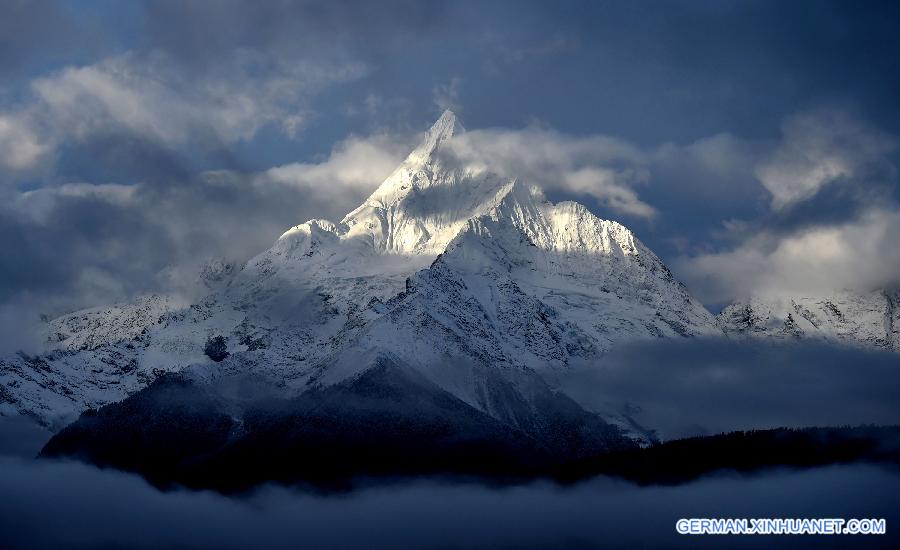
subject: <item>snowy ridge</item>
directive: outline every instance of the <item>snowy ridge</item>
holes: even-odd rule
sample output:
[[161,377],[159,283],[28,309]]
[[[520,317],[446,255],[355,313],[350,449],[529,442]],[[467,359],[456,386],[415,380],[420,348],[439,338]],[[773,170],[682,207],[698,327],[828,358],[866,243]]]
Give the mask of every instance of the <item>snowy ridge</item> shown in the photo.
[[148,328],[158,323],[161,316],[166,312],[181,308],[187,305],[167,296],[151,295],[139,298],[134,303],[87,309],[68,314],[50,321],[47,328],[47,341],[56,343],[56,347],[72,351],[83,350],[93,350],[103,346],[131,340],[146,332]]
[[756,296],[744,301],[735,302],[722,310],[718,317],[720,325],[727,334],[758,337],[815,339],[900,351],[900,292],[892,289],[865,293],[846,291],[832,293],[825,296]]

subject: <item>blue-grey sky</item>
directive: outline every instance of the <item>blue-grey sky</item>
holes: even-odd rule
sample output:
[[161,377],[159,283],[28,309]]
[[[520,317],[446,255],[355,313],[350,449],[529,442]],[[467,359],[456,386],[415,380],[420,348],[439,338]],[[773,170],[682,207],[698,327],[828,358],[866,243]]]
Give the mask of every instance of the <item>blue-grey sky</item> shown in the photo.
[[22,1],[0,5],[0,324],[9,335],[23,317],[122,300],[147,291],[187,291],[199,262],[212,257],[245,259],[268,246],[285,228],[313,217],[340,218],[378,184],[445,107],[453,108],[470,132],[460,149],[546,188],[551,198],[581,200],[600,216],[621,220],[662,257],[697,296],[713,309],[745,293],[895,285],[900,274],[898,186],[900,107],[900,5],[894,2],[758,1],[365,2],[361,1]]

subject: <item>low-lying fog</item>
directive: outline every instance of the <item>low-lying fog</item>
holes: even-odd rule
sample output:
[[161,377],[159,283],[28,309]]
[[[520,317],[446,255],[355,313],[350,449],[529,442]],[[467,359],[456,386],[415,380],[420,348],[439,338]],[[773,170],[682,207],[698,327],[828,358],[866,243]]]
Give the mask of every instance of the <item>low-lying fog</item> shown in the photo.
[[[0,431],[0,547],[144,547],[219,548],[466,547],[621,547],[770,545],[891,547],[900,543],[900,471],[870,465],[845,465],[802,471],[778,470],[747,477],[725,472],[676,487],[645,487],[601,477],[566,487],[544,482],[501,488],[428,479],[325,496],[288,488],[266,487],[239,498],[207,492],[158,491],[136,476],[75,463],[32,459],[50,434],[21,419],[2,419]],[[590,373],[582,372],[565,381],[569,392],[594,408],[621,408],[625,402],[641,408],[638,419],[659,429],[664,438],[749,428],[900,422],[900,360],[897,355],[815,345],[757,346],[732,343],[665,342],[621,348]],[[887,518],[888,536],[766,537],[737,539],[730,537],[691,538],[675,534],[674,523],[680,517],[800,517]]]
[[[544,482],[509,488],[493,488],[472,484],[446,484],[427,480],[333,496],[322,496],[271,486],[244,497],[228,497],[206,492],[159,492],[135,476],[69,462],[38,461],[9,457],[0,459],[0,534],[3,547],[42,548],[126,547],[131,548],[354,548],[445,548],[609,547],[626,548],[710,545],[732,547],[737,543],[770,546],[774,543],[815,546],[872,544],[885,547],[898,542],[900,474],[872,466],[841,466],[798,472],[781,471],[747,478],[724,474],[676,487],[642,487],[601,477],[566,488]],[[732,537],[688,537],[675,534],[675,521],[682,517],[800,517],[887,518],[887,536],[747,538],[739,541]]]

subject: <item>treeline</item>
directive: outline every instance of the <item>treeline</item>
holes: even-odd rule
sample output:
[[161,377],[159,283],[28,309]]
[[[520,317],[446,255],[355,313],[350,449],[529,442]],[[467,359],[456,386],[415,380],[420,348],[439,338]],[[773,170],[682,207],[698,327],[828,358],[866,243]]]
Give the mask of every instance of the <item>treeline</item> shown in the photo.
[[789,467],[804,468],[835,464],[859,462],[873,462],[900,465],[900,426],[843,426],[839,427],[785,428],[733,432],[711,436],[687,438],[654,444],[646,448],[610,453],[568,463],[554,472],[554,477],[562,481],[575,481],[600,474],[614,475],[642,484],[676,484],[686,482],[712,472],[726,470],[748,473],[775,467]]

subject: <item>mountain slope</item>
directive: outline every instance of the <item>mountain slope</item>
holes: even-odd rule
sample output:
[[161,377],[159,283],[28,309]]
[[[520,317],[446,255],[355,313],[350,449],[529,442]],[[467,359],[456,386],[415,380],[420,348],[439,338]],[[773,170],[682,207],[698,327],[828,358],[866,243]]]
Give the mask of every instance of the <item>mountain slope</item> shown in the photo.
[[45,457],[76,457],[94,464],[138,472],[159,485],[175,484],[228,491],[243,490],[262,482],[310,482],[320,486],[342,486],[357,477],[441,474],[497,476],[501,478],[529,475],[572,459],[637,447],[616,430],[563,396],[544,395],[538,408],[520,407],[521,426],[514,426],[472,407],[424,379],[418,372],[387,358],[379,358],[366,372],[338,384],[314,389],[293,397],[254,386],[253,381],[241,380],[236,383],[256,389],[249,397],[235,398],[227,383],[209,385],[181,375],[167,375],[126,400],[86,414],[52,438],[40,454]]
[[[433,264],[410,278],[405,292],[384,306],[389,313],[368,325],[348,346],[391,349],[402,357],[437,364],[450,357],[478,358],[486,364],[525,367],[544,373],[567,367],[572,360],[598,357],[619,341],[642,338],[681,337],[718,334],[713,317],[676,282],[664,265],[623,226],[596,218],[582,206],[571,203],[555,205],[545,200],[538,190],[511,183],[503,200],[487,214],[471,219]],[[410,342],[428,343],[419,349]]]

